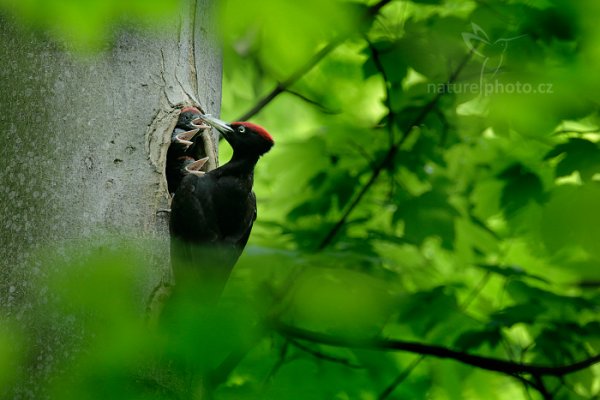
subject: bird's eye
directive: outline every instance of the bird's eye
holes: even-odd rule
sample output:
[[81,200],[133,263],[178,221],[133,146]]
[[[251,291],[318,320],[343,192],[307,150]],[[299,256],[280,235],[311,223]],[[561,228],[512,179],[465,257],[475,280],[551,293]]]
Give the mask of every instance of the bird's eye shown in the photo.
[[238,132],[240,133],[244,133],[246,130],[247,129],[243,126],[239,126],[238,128]]

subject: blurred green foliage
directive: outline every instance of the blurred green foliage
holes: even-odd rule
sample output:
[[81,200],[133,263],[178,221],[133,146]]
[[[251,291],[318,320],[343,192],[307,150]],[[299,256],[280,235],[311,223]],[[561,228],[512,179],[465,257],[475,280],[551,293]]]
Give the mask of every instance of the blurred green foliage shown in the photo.
[[20,378],[18,369],[18,365],[23,361],[23,351],[24,343],[22,343],[22,336],[19,335],[20,331],[18,325],[13,322],[3,318],[0,326],[0,387],[7,387],[12,384]]
[[[295,316],[299,325],[336,333],[359,331],[439,344],[471,352],[547,364],[561,364],[598,353],[600,259],[597,226],[600,180],[597,151],[600,140],[597,94],[600,80],[592,70],[598,66],[599,6],[594,1],[392,1],[365,23],[366,4],[327,2],[316,11],[309,2],[306,9],[264,22],[272,2],[261,2],[252,18],[230,11],[242,6],[236,0],[226,2],[222,36],[225,44],[224,120],[236,119],[279,84],[286,85],[284,91],[252,118],[272,132],[277,146],[258,163],[256,191],[259,199],[259,218],[250,244],[293,252],[321,271],[307,289],[305,280],[298,281],[298,297],[307,294]],[[386,398],[477,399],[539,398],[540,393],[516,381],[454,364],[430,359],[420,363]],[[298,394],[298,398],[384,398],[384,389],[412,362],[410,356],[375,354],[369,364],[353,351],[347,358],[372,371],[367,382],[346,366],[347,385],[334,390],[334,379],[314,392]],[[557,380],[543,381],[559,399],[595,398],[600,386],[597,367]],[[272,385],[285,385],[287,367],[311,386],[311,368],[338,376],[340,368],[304,352],[313,363],[298,364],[294,353],[288,354]],[[381,170],[335,236],[316,257],[307,255],[317,251],[377,169]],[[339,44],[298,80],[289,81],[327,42]],[[363,287],[355,287],[346,274],[359,274]],[[389,151],[402,140],[392,159],[384,163]],[[336,21],[332,24],[331,4],[338,8]],[[282,267],[300,262],[296,259],[277,263]],[[302,23],[304,12],[311,15],[311,23]],[[302,56],[286,56],[295,47]],[[382,283],[371,288],[368,282],[374,278]]]
[[[202,398],[201,390],[211,390],[216,399],[594,399],[600,394],[598,365],[561,378],[540,377],[531,383],[453,362],[403,353],[336,347],[283,337],[266,322],[275,318],[297,326],[346,338],[388,337],[428,343],[515,362],[563,365],[600,353],[600,216],[599,119],[597,95],[600,89],[599,4],[594,0],[487,0],[389,1],[380,10],[359,2],[315,1],[294,2],[229,0],[218,3],[225,58],[223,118],[236,119],[279,84],[285,89],[252,119],[268,128],[277,144],[259,163],[256,173],[258,218],[248,247],[235,270],[218,310],[199,310],[192,293],[177,299],[165,324],[152,331],[143,319],[136,284],[143,273],[142,256],[127,246],[73,256],[68,262],[51,261],[59,272],[50,280],[52,300],[38,315],[43,337],[60,321],[85,350],[66,354],[50,389],[56,398]],[[162,12],[157,2],[22,2],[11,4],[28,22],[39,21],[63,32],[81,34],[81,44],[101,41],[109,22],[127,14],[149,17]],[[0,384],[20,379],[6,371],[17,355],[35,353],[35,348],[10,353],[15,336],[0,330]],[[217,378],[210,374],[239,350],[241,356]],[[331,42],[337,44],[320,60],[310,59]],[[324,239],[342,221],[331,242]]]
[[25,27],[41,32],[47,31],[54,37],[71,48],[84,52],[105,49],[115,37],[115,32],[118,27],[131,28],[131,25],[160,27],[166,21],[175,16],[182,4],[181,0],[129,0],[125,1],[113,0],[0,0],[0,11],[5,11],[17,17]]

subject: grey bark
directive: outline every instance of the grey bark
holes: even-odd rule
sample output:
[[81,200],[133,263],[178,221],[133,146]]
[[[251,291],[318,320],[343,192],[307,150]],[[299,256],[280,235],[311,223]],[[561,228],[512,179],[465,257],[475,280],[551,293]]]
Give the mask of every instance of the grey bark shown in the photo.
[[[196,105],[206,112],[218,115],[221,91],[221,53],[213,36],[215,28],[210,9],[210,0],[191,0],[184,5],[179,20],[166,22],[169,27],[160,32],[130,30],[119,33],[113,46],[82,61],[42,34],[25,31],[7,16],[0,16],[0,325],[3,317],[14,319],[26,329],[35,322],[34,310],[39,302],[50,301],[51,294],[30,297],[33,280],[48,273],[41,254],[44,248],[59,249],[74,241],[87,241],[94,247],[109,234],[152,243],[146,262],[147,268],[145,282],[140,282],[140,305],[160,280],[168,279],[168,214],[157,211],[169,207],[169,200],[164,172],[165,158],[170,136],[180,105]],[[39,382],[52,374],[54,355],[64,351],[59,340],[49,343],[38,343],[36,373],[29,372],[29,384],[7,394],[12,398],[43,398],[38,392]],[[216,167],[216,137],[206,135],[212,144],[210,168]]]

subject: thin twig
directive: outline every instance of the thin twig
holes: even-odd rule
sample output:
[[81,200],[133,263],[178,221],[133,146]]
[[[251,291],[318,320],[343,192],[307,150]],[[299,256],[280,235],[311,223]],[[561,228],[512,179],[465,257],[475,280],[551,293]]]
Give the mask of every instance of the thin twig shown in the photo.
[[[422,355],[417,358],[404,370],[397,377],[386,389],[380,393],[378,400],[384,400],[390,396],[395,390],[427,356]],[[464,312],[481,292],[489,280],[491,273],[488,271],[459,307]]]
[[264,379],[263,386],[267,384],[272,378],[281,368],[285,364],[287,357],[289,349],[290,340],[286,339],[281,348],[280,349],[279,355],[277,360]]
[[285,92],[299,98],[305,102],[314,106],[318,108],[322,113],[332,115],[340,114],[342,112],[339,110],[334,110],[329,108],[315,100],[312,99],[296,91],[292,90],[288,88]]
[[518,374],[509,374],[515,379],[516,379],[523,384],[525,391],[525,392],[529,398],[530,399],[531,399],[531,395],[528,388],[532,388],[539,392],[541,392],[541,390],[536,383]]
[[385,351],[403,351],[442,358],[449,358],[481,369],[499,372],[507,374],[531,374],[535,376],[562,376],[582,370],[600,362],[600,354],[575,363],[561,366],[550,366],[512,362],[501,359],[475,355],[450,349],[440,346],[399,340],[375,338],[369,339],[351,339],[307,330],[279,322],[273,322],[274,328],[285,337],[292,338],[339,347],[356,348]]
[[386,117],[386,124],[388,132],[389,145],[393,146],[395,139],[394,131],[395,121],[395,114],[392,107],[391,88],[391,83],[381,60],[379,52],[367,37],[364,38],[368,45],[374,65],[383,79],[384,88],[386,97],[385,98],[385,105],[388,110]]
[[491,272],[490,271],[486,271],[484,275],[481,279],[478,284],[464,301],[460,308],[463,310],[466,310],[482,291],[489,280],[491,276]]
[[[346,41],[353,32],[349,32],[335,38],[314,55],[308,62],[293,73],[286,79],[278,83],[268,94],[263,97],[249,110],[238,119],[240,121],[248,120],[257,114],[277,97],[305,75],[311,70],[323,59],[341,44]],[[375,17],[384,6],[391,2],[391,0],[382,0],[368,8],[366,15],[362,17],[366,19]]]
[[376,164],[375,159],[357,142],[354,139],[350,138],[347,141],[348,144],[353,146],[350,147],[355,150],[362,158],[366,160],[371,168],[373,168]]
[[377,398],[379,400],[384,400],[388,398],[395,390],[412,372],[426,357],[425,355],[421,355],[413,360],[413,362],[401,372],[391,384],[383,390]]
[[[307,73],[332,51],[348,38],[344,36],[333,40],[313,56],[307,63],[285,80],[277,84],[275,88],[268,94],[258,101],[256,105],[237,120],[248,120],[259,112],[280,94],[289,89],[293,84]],[[249,351],[264,337],[262,335],[255,340],[239,349],[232,352],[213,372],[211,376],[211,382],[215,387],[224,382]],[[384,6],[393,0],[381,0],[369,8],[364,18],[374,18]],[[304,270],[300,270],[292,276],[299,276]]]
[[541,377],[541,374],[533,374],[533,381],[535,382],[536,386],[535,386],[538,391],[542,396],[544,400],[553,400],[554,398],[553,394],[547,389]]
[[318,359],[340,364],[350,368],[356,369],[360,369],[364,368],[363,366],[354,364],[346,359],[337,357],[327,354],[321,352],[311,348],[294,339],[289,339],[289,343]]
[[[324,250],[332,241],[346,223],[351,214],[376,181],[383,170],[390,165],[400,148],[412,134],[414,130],[413,128],[421,125],[429,114],[435,107],[440,99],[444,95],[445,91],[440,91],[436,96],[421,109],[421,111],[406,128],[403,136],[391,146],[381,161],[372,172],[367,182],[365,183],[336,224],[332,227],[317,248],[318,252]],[[472,56],[472,50],[464,58],[448,80],[447,85],[451,84],[456,80],[458,76]]]

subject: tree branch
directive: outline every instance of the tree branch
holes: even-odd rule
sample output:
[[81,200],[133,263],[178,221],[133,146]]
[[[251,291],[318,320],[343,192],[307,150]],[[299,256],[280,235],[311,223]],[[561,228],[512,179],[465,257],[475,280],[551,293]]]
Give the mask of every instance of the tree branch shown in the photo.
[[[336,224],[330,230],[318,246],[317,250],[322,251],[328,246],[346,223],[349,217],[359,203],[377,180],[382,171],[392,162],[399,149],[411,135],[414,131],[414,127],[421,125],[429,114],[435,107],[438,102],[445,92],[441,91],[429,102],[422,108],[420,113],[415,118],[406,128],[403,136],[391,146],[381,161],[372,172],[368,180],[363,186]],[[471,50],[464,58],[450,77],[446,85],[452,84],[457,78],[470,59],[473,53]]]
[[368,45],[369,50],[374,63],[377,70],[383,79],[384,88],[386,96],[385,101],[385,106],[387,107],[388,111],[386,118],[386,123],[388,131],[389,142],[390,146],[393,146],[395,138],[394,132],[395,118],[395,114],[392,109],[391,84],[382,62],[378,51],[365,35],[365,39]]
[[332,115],[340,114],[341,112],[342,111],[330,109],[324,105],[315,100],[311,99],[303,94],[288,88],[284,91],[287,93],[299,98],[305,102],[310,104],[318,108],[322,113]]
[[263,385],[266,385],[281,368],[282,368],[286,361],[287,356],[289,349],[290,340],[286,340],[280,349],[279,355],[277,361],[270,370],[265,379]]
[[318,359],[343,365],[350,368],[356,369],[360,369],[365,368],[360,365],[353,364],[353,363],[346,359],[337,357],[327,354],[321,352],[311,348],[294,339],[289,339],[289,343],[290,343],[297,348],[313,356]]
[[[347,39],[351,33],[346,33],[334,39],[319,51],[305,64],[283,81],[278,83],[269,93],[262,98],[249,110],[241,116],[238,120],[242,121],[250,119],[257,114],[280,94],[284,92],[306,74],[324,58]],[[391,2],[391,0],[380,0],[379,2],[368,8],[364,18],[374,18],[384,6]]]
[[534,374],[533,379],[536,385],[536,388],[542,396],[544,400],[553,400],[554,398],[553,394],[547,389],[541,377],[542,376],[538,374]]
[[374,338],[370,339],[352,339],[311,331],[296,327],[280,322],[274,322],[274,329],[283,336],[332,346],[387,351],[403,351],[442,358],[447,358],[482,369],[504,373],[509,375],[520,374],[531,374],[538,377],[543,376],[562,376],[582,370],[600,362],[600,354],[572,364],[560,366],[549,366],[512,362],[500,359],[469,354],[440,346],[399,340]]
[[529,400],[533,400],[529,390],[531,388],[541,393],[543,389],[542,389],[534,382],[518,374],[511,374],[509,375],[523,384],[524,391],[527,396]]

